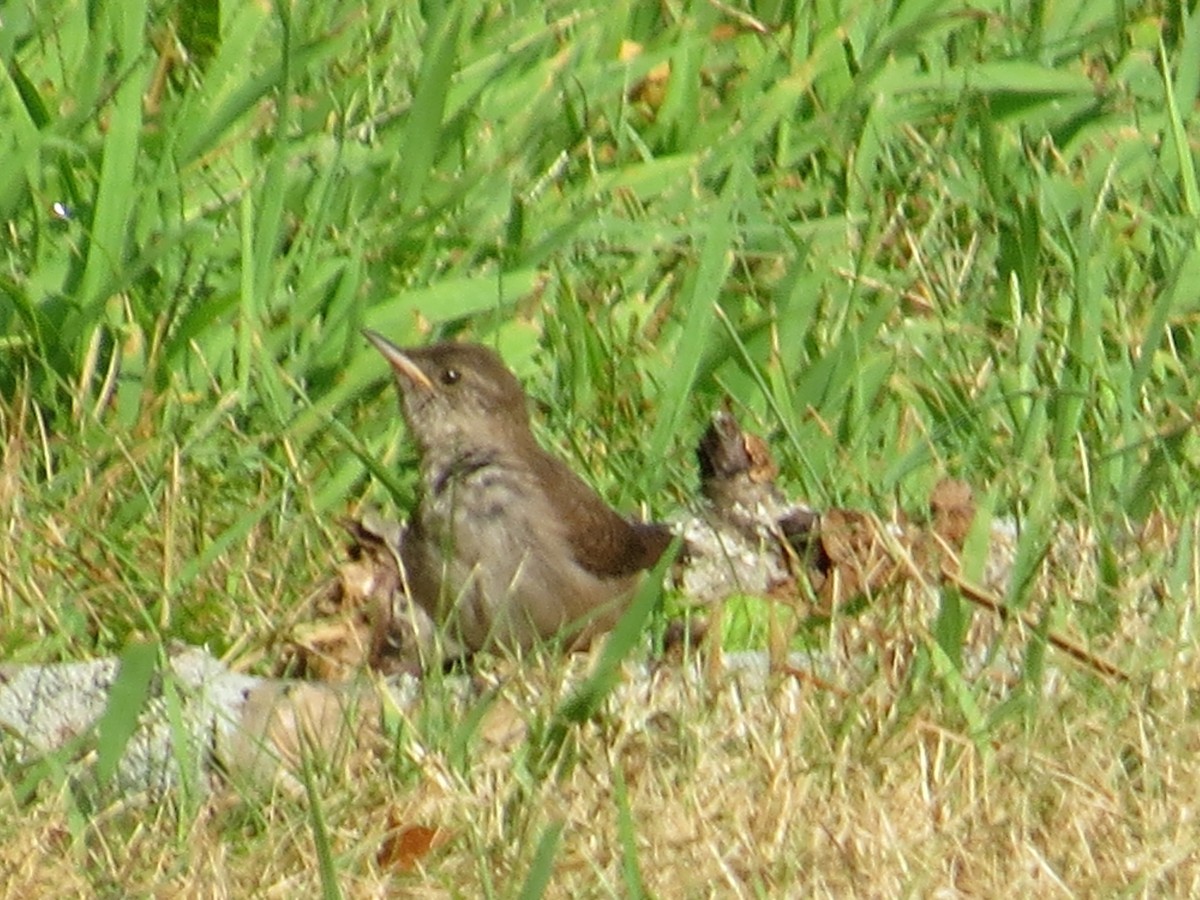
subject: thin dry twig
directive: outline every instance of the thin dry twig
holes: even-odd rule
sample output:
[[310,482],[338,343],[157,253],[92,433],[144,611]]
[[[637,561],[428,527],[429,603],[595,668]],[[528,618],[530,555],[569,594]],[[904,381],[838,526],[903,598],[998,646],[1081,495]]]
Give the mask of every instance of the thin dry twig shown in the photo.
[[[948,562],[942,565],[942,577],[956,588],[970,601],[988,610],[1005,621],[1015,614],[1025,626],[1036,631],[1039,624],[1033,616],[1022,610],[1013,610],[1002,602],[999,598],[982,588],[965,581]],[[1130,682],[1131,676],[1121,668],[1091,652],[1077,642],[1048,630],[1047,639],[1051,645],[1100,674],[1124,682]]]

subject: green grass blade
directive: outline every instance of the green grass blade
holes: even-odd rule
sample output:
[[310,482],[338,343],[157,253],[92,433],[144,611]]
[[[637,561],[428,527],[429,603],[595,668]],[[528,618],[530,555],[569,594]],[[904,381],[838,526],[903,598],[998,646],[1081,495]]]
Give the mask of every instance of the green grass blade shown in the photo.
[[[1170,72],[1167,52],[1160,38],[1159,49],[1159,59],[1163,75],[1163,84],[1169,128],[1170,145],[1174,151],[1178,168],[1185,208],[1188,215],[1195,219],[1200,218],[1200,187],[1198,187],[1196,169],[1186,125],[1176,101],[1173,81]],[[1200,241],[1199,234],[1196,241]]]
[[622,770],[618,764],[612,769],[613,785],[613,800],[617,806],[618,826],[618,836],[622,851],[621,867],[626,896],[635,900],[648,897],[638,860],[637,835],[629,802],[628,790]]
[[949,689],[959,711],[966,721],[969,735],[983,758],[990,762],[994,757],[988,725],[970,686],[964,679],[952,661],[937,641],[931,641],[927,645],[934,670],[938,676]]
[[105,138],[100,175],[90,227],[87,257],[77,291],[79,312],[65,328],[64,340],[68,343],[80,341],[108,298],[109,286],[118,278],[126,256],[136,183],[136,170],[143,124],[142,104],[144,73],[139,58],[143,55],[142,38],[147,13],[145,0],[132,0],[104,6],[116,44],[114,49],[123,66],[122,81],[115,94]]
[[443,116],[452,75],[456,68],[457,47],[464,8],[464,3],[455,2],[429,25],[425,41],[425,51],[411,108],[406,123],[401,153],[403,167],[398,188],[401,211],[411,212],[420,200],[431,171],[442,133]]
[[312,834],[314,855],[316,859],[323,900],[341,900],[343,894],[339,881],[332,846],[323,808],[325,798],[318,788],[313,758],[314,747],[310,741],[304,740],[300,749],[301,775],[307,799],[308,823]]
[[661,601],[663,580],[680,548],[680,539],[676,538],[653,569],[649,572],[630,605],[606,639],[600,655],[587,679],[574,690],[558,708],[539,746],[534,747],[531,756],[536,771],[546,771],[556,762],[571,728],[592,718],[600,709],[605,699],[619,681],[621,664],[639,644],[652,612]]
[[158,669],[162,646],[155,642],[130,644],[122,654],[118,670],[110,688],[108,702],[97,726],[97,749],[96,776],[101,786],[111,783],[130,740],[137,729],[140,716],[150,697],[151,686]]
[[[680,337],[673,350],[674,362],[666,378],[659,401],[659,416],[648,442],[648,458],[655,461],[667,458],[671,444],[677,439],[680,424],[689,405],[689,397],[700,373],[700,364],[712,335],[716,308],[732,259],[735,238],[734,217],[735,204],[746,176],[741,165],[735,164],[731,168],[718,200],[709,214],[709,225],[705,232],[697,267],[687,290],[677,301],[677,314],[683,321]],[[663,478],[660,470],[655,481]]]
[[547,826],[540,839],[529,870],[519,895],[520,900],[538,900],[545,895],[553,874],[554,861],[559,849],[563,830],[562,822],[556,822]]

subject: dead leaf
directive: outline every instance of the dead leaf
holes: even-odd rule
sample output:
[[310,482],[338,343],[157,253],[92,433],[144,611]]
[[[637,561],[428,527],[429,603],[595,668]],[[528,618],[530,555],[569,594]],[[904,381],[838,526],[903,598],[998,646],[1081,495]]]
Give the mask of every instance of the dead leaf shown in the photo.
[[869,514],[852,510],[834,509],[822,514],[819,535],[823,556],[829,567],[818,594],[825,612],[832,611],[863,594],[871,594],[881,589],[894,573],[895,565],[886,541],[878,532],[877,520]]
[[643,104],[654,114],[658,111],[665,99],[671,74],[671,66],[668,60],[655,66],[647,73],[646,77],[642,79],[629,90],[629,98],[631,102]]
[[975,516],[975,506],[971,486],[964,481],[956,479],[945,478],[938,482],[930,496],[930,508],[932,515],[932,525],[934,532],[956,550],[961,550]]
[[411,871],[434,849],[445,844],[449,838],[444,829],[422,825],[401,826],[394,822],[392,828],[383,840],[377,852],[377,862],[382,868],[403,871]]
[[352,540],[347,549],[348,559],[339,567],[333,583],[318,595],[311,607],[312,618],[296,627],[291,635],[284,665],[286,673],[323,681],[349,681],[366,666],[385,675],[420,672],[422,654],[432,643],[434,627],[426,614],[412,603],[405,590],[400,553],[405,530],[399,523],[368,512],[359,519],[347,519],[342,522]]
[[512,701],[505,697],[497,697],[484,714],[479,726],[479,738],[490,747],[508,751],[515,749],[526,736],[528,729],[526,717]]

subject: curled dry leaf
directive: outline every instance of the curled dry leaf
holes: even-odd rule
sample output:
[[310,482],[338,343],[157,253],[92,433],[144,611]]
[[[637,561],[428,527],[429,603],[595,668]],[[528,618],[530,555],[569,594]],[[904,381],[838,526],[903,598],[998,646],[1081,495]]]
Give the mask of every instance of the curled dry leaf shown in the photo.
[[367,667],[384,674],[417,673],[421,668],[421,659],[432,643],[434,627],[428,616],[411,601],[405,589],[399,550],[405,534],[402,525],[369,512],[360,519],[342,520],[351,539],[346,560],[339,568],[333,581],[318,595],[313,608],[313,621],[296,628],[292,635],[285,663],[289,672],[317,680],[346,681]]
[[509,697],[499,696],[491,704],[481,719],[478,732],[481,739],[490,747],[507,751],[515,748],[524,740],[528,730],[528,723],[521,709]]
[[821,517],[818,537],[822,551],[823,575],[818,593],[822,611],[827,614],[861,595],[870,595],[880,591],[894,573],[895,566],[880,522],[868,513],[833,508]]

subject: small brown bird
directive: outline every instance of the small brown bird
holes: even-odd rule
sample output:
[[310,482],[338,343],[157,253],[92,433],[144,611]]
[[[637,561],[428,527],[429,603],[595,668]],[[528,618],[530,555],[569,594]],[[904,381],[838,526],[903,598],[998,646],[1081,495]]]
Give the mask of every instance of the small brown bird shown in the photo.
[[412,597],[454,639],[473,652],[486,647],[527,648],[562,635],[572,647],[582,647],[616,623],[645,571],[656,563],[670,542],[671,532],[661,525],[628,521],[607,505],[579,476],[538,444],[531,430],[525,394],[519,382],[492,349],[469,343],[444,343],[404,350],[370,330],[363,332],[394,369],[403,415],[419,450],[422,487],[418,505],[402,544],[401,558]]

